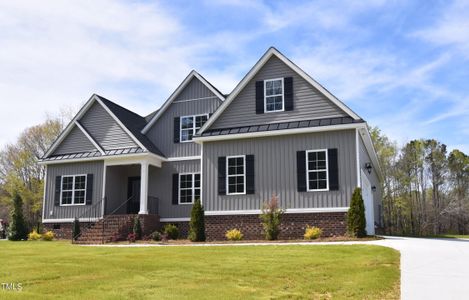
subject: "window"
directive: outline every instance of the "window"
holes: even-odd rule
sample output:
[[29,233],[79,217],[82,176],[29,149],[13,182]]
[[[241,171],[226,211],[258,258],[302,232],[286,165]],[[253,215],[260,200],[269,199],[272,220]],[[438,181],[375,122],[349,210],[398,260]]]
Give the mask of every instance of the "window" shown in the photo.
[[279,79],[265,80],[264,83],[265,110],[265,112],[269,112],[284,111],[284,84],[283,77]]
[[87,177],[86,175],[72,175],[70,176],[62,176],[61,191],[61,205],[81,205],[85,204],[86,195]]
[[179,204],[190,204],[194,203],[195,199],[200,198],[200,173],[189,173],[185,174],[179,174]]
[[200,128],[204,125],[208,118],[208,115],[204,115],[190,116],[186,116],[180,117],[180,141],[182,142],[186,142],[191,141],[193,137]]
[[310,150],[306,152],[306,161],[307,181],[307,185],[308,191],[326,191],[329,189],[328,176],[328,163],[327,150]]
[[227,194],[229,195],[242,194],[246,193],[245,189],[246,181],[246,173],[245,156],[243,155],[241,156],[235,156],[227,157]]

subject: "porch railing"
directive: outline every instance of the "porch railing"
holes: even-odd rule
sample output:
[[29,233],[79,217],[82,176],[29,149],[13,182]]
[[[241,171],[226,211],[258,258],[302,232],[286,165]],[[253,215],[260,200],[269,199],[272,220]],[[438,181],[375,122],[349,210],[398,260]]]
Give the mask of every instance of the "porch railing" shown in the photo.
[[74,231],[75,221],[72,225],[72,243],[82,235],[83,231],[82,229],[89,228],[92,226],[92,222],[96,221],[101,216],[102,212],[102,207],[103,201],[105,204],[106,197],[103,197],[102,199],[85,210],[81,215],[74,219],[78,219],[80,230],[78,234],[74,235]]
[[148,196],[148,212],[151,214],[159,214],[159,198],[154,196]]
[[108,225],[108,221],[111,216],[116,215],[117,215],[121,208],[128,204],[133,198],[133,196],[130,196],[127,200],[122,203],[110,213],[103,216],[102,223],[102,244],[106,243],[105,242],[105,235],[104,237],[105,229],[106,229]]

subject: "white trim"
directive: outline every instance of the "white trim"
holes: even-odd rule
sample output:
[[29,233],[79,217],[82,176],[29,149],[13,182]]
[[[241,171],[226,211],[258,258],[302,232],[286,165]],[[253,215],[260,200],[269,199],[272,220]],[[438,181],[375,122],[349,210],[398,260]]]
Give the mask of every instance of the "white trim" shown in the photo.
[[282,61],[315,88],[324,95],[332,102],[348,114],[354,119],[357,120],[362,119],[347,106],[328,91],[312,78],[287,58],[276,49],[271,47],[252,68],[239,83],[213,115],[201,129],[200,133],[204,132],[207,129],[213,124],[230,104],[245,87],[258,72],[267,62],[274,55]]
[[[159,156],[153,153],[135,153],[133,154],[128,154],[108,156],[88,157],[84,158],[70,159],[55,160],[41,161],[37,164],[44,165],[60,164],[69,163],[87,161],[104,161],[106,165],[131,164],[133,159],[139,158],[142,159],[148,159],[153,166],[161,167],[161,162],[166,161],[166,159]],[[136,162],[139,163],[139,161]]]
[[86,129],[82,126],[78,120],[77,121],[76,119],[75,124],[83,133],[91,142],[99,152],[103,155],[105,155],[105,152],[95,139],[90,135]]
[[160,218],[160,222],[183,222],[190,221],[190,218],[186,217],[182,217],[180,218]]
[[[226,195],[246,195],[247,188],[246,187],[246,155],[234,155],[232,156],[226,156]],[[243,159],[243,175],[242,173],[243,179],[243,191],[242,193],[236,192],[238,193],[229,193],[229,177],[237,177],[241,176],[239,174],[233,175],[229,175],[229,159],[234,158],[239,158],[242,157]]]
[[365,148],[368,154],[375,169],[377,175],[382,181],[382,176],[381,169],[377,155],[373,143],[372,139],[367,126],[364,127],[359,129],[359,132],[365,146]]
[[193,141],[200,143],[207,141],[214,141],[227,140],[240,139],[261,137],[274,136],[297,134],[309,133],[331,131],[351,129],[361,128],[367,125],[364,123],[352,123],[350,124],[345,124],[325,126],[314,127],[300,128],[280,130],[257,132],[236,134],[232,134],[212,136],[203,136],[194,138]]
[[204,97],[196,98],[192,99],[180,100],[173,101],[173,103],[178,103],[189,102],[202,100],[211,99],[219,98],[216,96],[207,96],[209,97]]
[[361,188],[361,180],[360,163],[359,144],[359,136],[358,129],[356,129],[355,132],[356,153],[356,169],[357,183],[357,187]]
[[[284,87],[284,78],[276,78],[274,79],[267,79],[263,81],[264,93],[264,113],[270,113],[281,112],[285,111],[285,106]],[[266,83],[268,82],[272,82],[277,81],[280,80],[281,82],[282,89],[282,93],[281,94],[271,95],[267,96],[266,91]],[[267,97],[278,97],[276,96],[281,96],[282,98],[282,109],[280,110],[276,110],[268,111],[267,108]]]
[[[305,153],[306,174],[307,186],[307,192],[314,192],[329,191],[329,181],[328,160],[328,149],[316,149],[314,150],[306,150]],[[325,154],[326,169],[316,170],[309,170],[309,165],[308,154],[313,152],[324,152]],[[309,184],[309,173],[310,171],[315,172],[326,172],[326,188],[324,189],[310,189]]]
[[[194,137],[200,129],[201,127],[196,128],[196,121],[197,117],[206,116],[206,117],[208,121],[209,116],[210,115],[206,113],[204,114],[192,115],[180,116],[179,119],[179,139],[180,143],[186,143],[193,142],[193,139]],[[182,141],[182,131],[184,130],[186,131],[191,130],[191,128],[182,128],[182,119],[185,118],[192,118],[192,134],[192,138],[187,140]]]
[[[285,209],[285,213],[289,214],[306,213],[319,213],[342,212],[347,212],[350,207],[330,207],[326,208],[303,208]],[[205,211],[205,215],[209,216],[224,215],[245,215],[260,214],[263,212],[260,210],[228,210],[226,211]]]
[[104,216],[105,212],[105,204],[106,198],[105,200],[106,194],[106,189],[107,171],[107,166],[108,165],[104,164],[103,169],[103,182],[102,199],[101,209],[102,213],[101,216]]
[[[44,219],[43,218],[42,223],[65,223],[72,222],[76,219],[74,218],[64,218],[60,219]],[[81,218],[80,217],[79,222],[89,222],[87,221],[95,222],[99,220],[101,218]]]
[[140,201],[139,210],[138,214],[148,214],[148,193],[149,171],[149,164],[147,161],[144,161],[140,162],[140,169],[141,167],[140,174]]
[[[195,189],[196,191],[195,182],[195,175],[197,174],[201,177],[201,173],[199,172],[188,172],[184,173],[179,173],[178,176],[178,205],[191,205],[195,203]],[[191,175],[191,186],[190,190],[192,191],[192,202],[181,202],[181,176],[185,176],[183,175]],[[201,195],[201,182],[199,178],[199,192]],[[184,190],[189,190],[189,188],[184,188]]]
[[200,166],[200,202],[202,206],[203,204],[203,199],[202,201],[203,195],[203,152],[204,154],[203,148],[204,148],[202,143],[200,146],[201,147]]
[[[70,175],[61,175],[60,194],[60,200],[59,205],[60,207],[73,206],[81,206],[86,205],[88,178],[87,179],[87,174],[74,174]],[[85,187],[84,189],[75,189],[75,183],[76,177],[85,177]],[[72,183],[72,188],[71,190],[63,190],[63,183],[64,177],[71,177],[73,178]],[[84,191],[84,202],[82,203],[75,203],[75,190],[80,191]],[[72,192],[72,198],[71,196],[72,203],[68,204],[63,204],[62,198],[63,194],[64,191],[67,192]]]
[[173,102],[177,97],[184,89],[191,80],[192,78],[196,77],[200,81],[213,93],[222,101],[226,100],[223,95],[222,95],[215,89],[199,74],[193,69],[183,81],[176,89],[166,101],[160,109],[152,118],[145,127],[140,131],[145,135],[148,131],[154,124],[163,114],[166,110]]
[[165,160],[169,162],[180,161],[197,160],[199,160],[203,157],[201,156],[188,156],[184,157],[170,157]]

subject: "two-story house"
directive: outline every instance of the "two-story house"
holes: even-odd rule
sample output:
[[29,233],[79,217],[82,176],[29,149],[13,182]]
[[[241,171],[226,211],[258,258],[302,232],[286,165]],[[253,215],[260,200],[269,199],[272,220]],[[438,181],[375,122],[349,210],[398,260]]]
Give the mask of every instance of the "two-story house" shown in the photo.
[[263,203],[276,194],[284,211],[281,238],[301,238],[306,225],[320,226],[327,235],[342,235],[346,230],[345,219],[353,191],[357,186],[362,188],[365,203],[368,233],[372,235],[381,218],[380,172],[377,159],[365,121],[276,49],[271,47],[244,77],[229,95],[224,95],[197,72],[192,71],[159,109],[144,118],[98,95],[93,95],[53,144],[41,161],[47,168],[43,214],[43,223],[61,236],[69,237],[72,223],[75,218],[92,225],[88,235],[84,234],[83,240],[102,231],[92,229],[103,225],[108,219],[115,226],[98,238],[108,240],[136,214],[140,215],[144,229],[147,233],[167,223],[176,224],[183,233],[187,233],[191,209],[195,199],[200,198],[205,209],[206,234],[209,239],[223,239],[227,229],[239,228],[249,240],[263,238],[259,216]]

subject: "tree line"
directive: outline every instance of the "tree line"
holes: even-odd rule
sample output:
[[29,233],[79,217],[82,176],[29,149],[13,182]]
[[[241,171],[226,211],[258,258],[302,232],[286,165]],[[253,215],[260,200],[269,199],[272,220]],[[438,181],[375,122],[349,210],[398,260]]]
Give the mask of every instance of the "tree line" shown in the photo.
[[446,145],[434,139],[418,139],[410,141],[401,147],[391,140],[376,127],[370,129],[370,130],[383,175],[382,185],[383,197],[382,201],[384,227],[386,234],[399,234],[420,236],[441,234],[446,233],[465,234],[469,233],[469,156],[461,151],[456,149],[449,152]]

